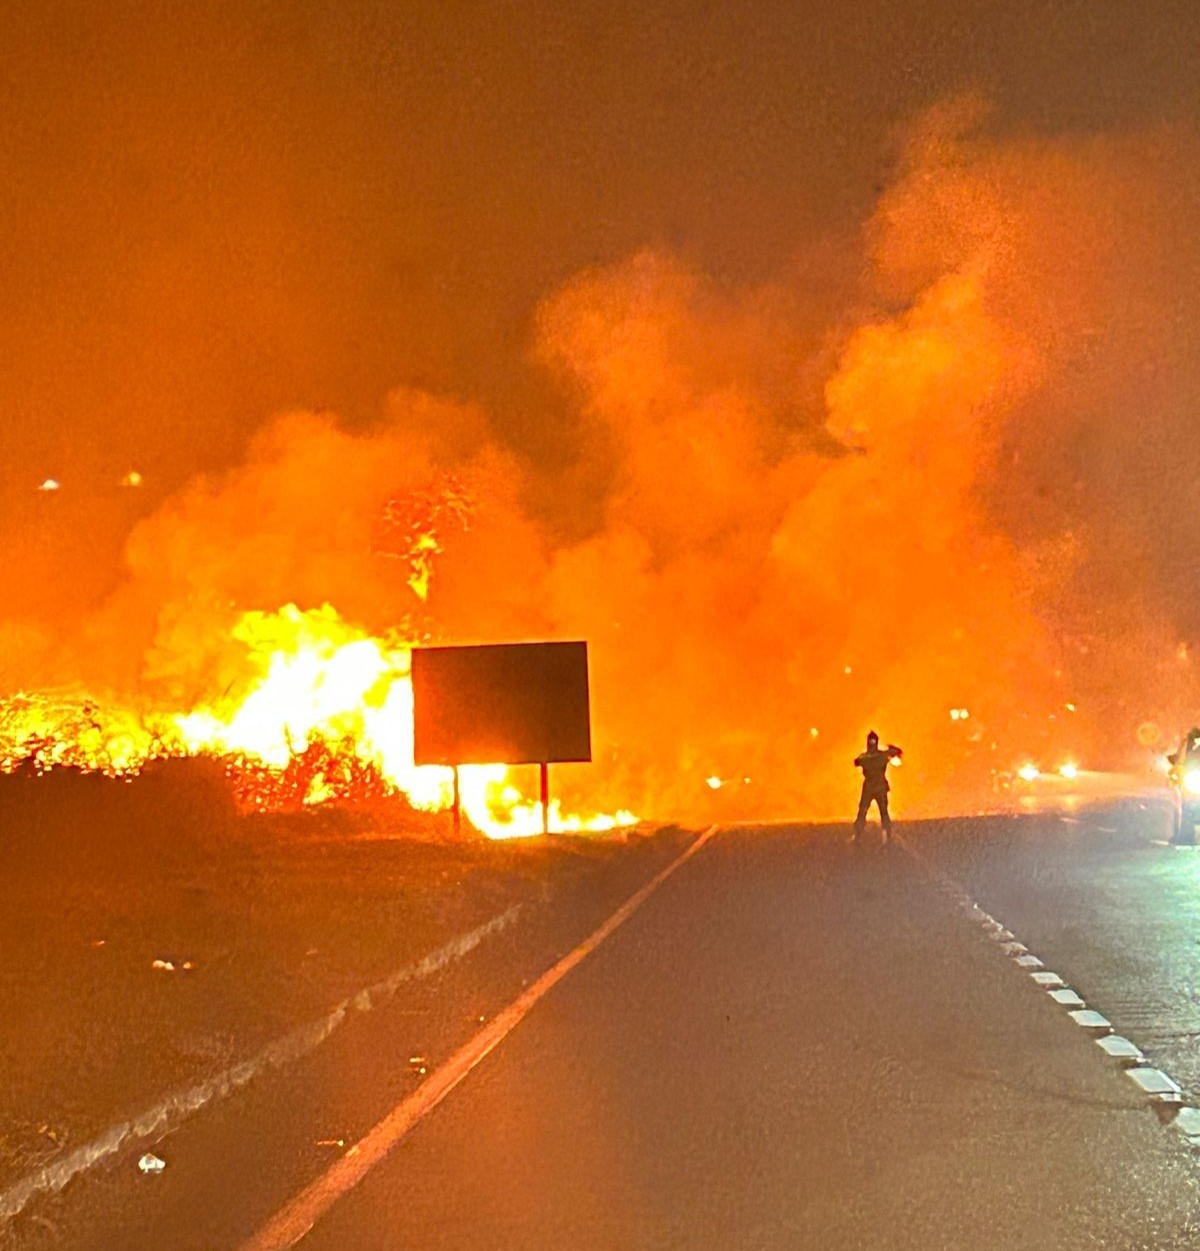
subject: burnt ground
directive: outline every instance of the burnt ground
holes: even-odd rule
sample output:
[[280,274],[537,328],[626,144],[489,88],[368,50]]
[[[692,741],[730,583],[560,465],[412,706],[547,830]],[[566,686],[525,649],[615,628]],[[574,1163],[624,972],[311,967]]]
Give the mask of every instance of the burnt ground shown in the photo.
[[219,772],[193,762],[173,762],[130,783],[68,773],[0,779],[0,844],[3,872],[0,949],[0,1191],[177,1093],[221,1075],[302,1026],[324,1020],[336,1005],[517,905],[519,924],[482,941],[545,944],[547,958],[604,916],[685,842],[683,831],[638,832],[608,839],[544,839],[495,844],[475,835],[454,840],[444,817],[432,821],[396,803],[357,813],[321,811],[282,817],[236,815]]

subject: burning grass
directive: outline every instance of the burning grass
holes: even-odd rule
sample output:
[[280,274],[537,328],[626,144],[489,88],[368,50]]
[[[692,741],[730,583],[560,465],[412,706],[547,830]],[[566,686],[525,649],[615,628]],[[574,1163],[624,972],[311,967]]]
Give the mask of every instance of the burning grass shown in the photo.
[[[342,620],[330,605],[306,612],[289,604],[276,613],[246,612],[233,627],[230,640],[241,648],[240,665],[225,661],[231,675],[220,693],[187,709],[113,710],[97,700],[22,694],[0,704],[0,766],[16,779],[53,778],[40,792],[53,804],[62,789],[107,794],[98,779],[135,780],[153,766],[152,778],[174,760],[176,777],[222,776],[239,813],[284,813],[331,804],[384,807],[399,815],[404,825],[430,826],[417,815],[445,812],[453,801],[452,771],[413,763],[411,649],[399,636],[374,637]],[[503,765],[463,767],[460,774],[463,809],[470,824],[491,838],[540,833],[542,809],[513,786]],[[634,822],[632,815],[578,817],[551,806],[554,829],[601,832]],[[198,762],[190,774],[181,767],[184,759]],[[186,784],[178,796],[185,805],[191,802]]]

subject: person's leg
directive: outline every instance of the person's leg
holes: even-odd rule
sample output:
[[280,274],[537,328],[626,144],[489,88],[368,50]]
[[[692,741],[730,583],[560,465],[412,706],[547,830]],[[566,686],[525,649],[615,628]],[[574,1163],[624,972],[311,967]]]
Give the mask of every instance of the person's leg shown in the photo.
[[864,788],[861,794],[857,813],[854,825],[853,841],[858,841],[864,832],[867,815],[871,801],[871,797]]
[[881,824],[883,841],[885,842],[889,841],[892,831],[892,827],[888,803],[888,797],[887,793],[881,793],[877,798]]

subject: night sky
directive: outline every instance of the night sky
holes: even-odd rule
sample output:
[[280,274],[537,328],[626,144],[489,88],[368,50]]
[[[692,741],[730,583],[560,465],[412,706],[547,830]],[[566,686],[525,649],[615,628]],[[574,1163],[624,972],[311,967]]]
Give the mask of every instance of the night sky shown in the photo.
[[1200,14],[1192,3],[857,3],[622,4],[307,3],[87,4],[47,2],[8,8],[0,41],[0,245],[3,249],[0,379],[7,453],[6,505],[50,474],[82,493],[102,489],[136,464],[146,474],[149,499],[193,472],[237,457],[251,428],[282,407],[330,407],[352,421],[371,420],[388,388],[402,383],[486,401],[518,448],[553,451],[557,420],[524,364],[534,303],[580,267],[613,261],[644,245],[670,247],[724,282],[772,276],[813,239],[857,230],[889,172],[896,126],[953,91],[979,87],[996,103],[990,125],[1004,132],[1090,131],[1196,116]]

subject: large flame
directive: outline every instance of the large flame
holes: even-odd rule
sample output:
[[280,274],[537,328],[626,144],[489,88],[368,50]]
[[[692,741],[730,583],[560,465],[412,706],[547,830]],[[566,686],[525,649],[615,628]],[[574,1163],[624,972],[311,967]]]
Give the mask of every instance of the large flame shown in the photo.
[[[449,768],[413,764],[411,646],[394,637],[378,638],[343,620],[331,605],[305,611],[290,603],[276,612],[247,611],[234,626],[231,637],[244,649],[242,678],[216,699],[186,711],[138,714],[105,709],[95,703],[23,695],[5,702],[0,717],[0,763],[10,770],[27,760],[42,770],[63,764],[117,775],[134,773],[153,757],[210,754],[229,760],[245,806],[263,808],[280,803],[282,777],[302,764],[303,802],[310,805],[371,792],[402,793],[417,810],[442,811],[453,803],[453,774]],[[542,833],[542,805],[523,796],[504,764],[461,767],[460,792],[463,813],[483,834],[497,839]],[[555,832],[603,832],[637,820],[630,812],[585,816],[565,812],[551,800],[549,820]]]

